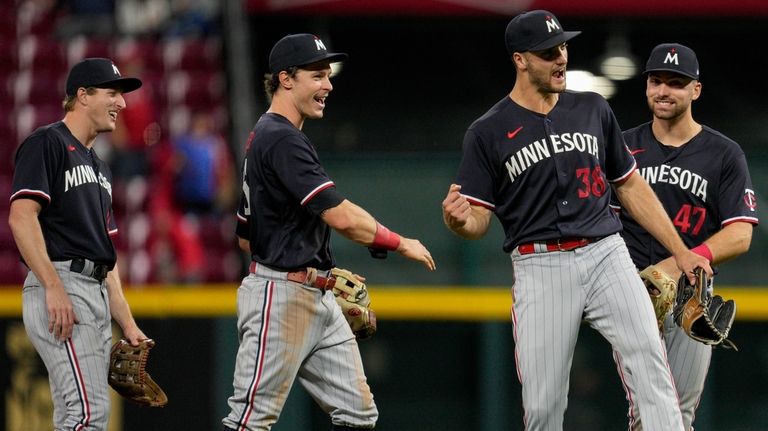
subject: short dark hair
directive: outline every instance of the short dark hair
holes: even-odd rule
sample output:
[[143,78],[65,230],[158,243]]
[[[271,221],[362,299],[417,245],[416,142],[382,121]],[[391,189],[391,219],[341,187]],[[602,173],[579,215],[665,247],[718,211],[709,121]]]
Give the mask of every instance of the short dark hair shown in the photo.
[[[69,112],[74,111],[75,102],[77,98],[77,94],[72,95],[66,95],[62,103],[63,108],[65,112]],[[89,95],[93,95],[97,91],[97,87],[87,87],[85,92]]]
[[[279,72],[277,73],[268,73],[264,75],[264,89],[268,99],[270,102],[275,92],[280,86],[279,77]],[[284,70],[289,74],[290,77],[295,77],[296,74],[299,68],[296,66],[291,66]]]

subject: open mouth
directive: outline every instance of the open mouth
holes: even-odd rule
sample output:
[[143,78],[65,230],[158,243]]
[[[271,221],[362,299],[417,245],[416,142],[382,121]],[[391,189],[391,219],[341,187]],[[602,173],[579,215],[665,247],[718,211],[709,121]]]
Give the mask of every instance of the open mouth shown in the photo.
[[108,113],[110,117],[113,121],[116,121],[117,117],[117,111],[109,111],[109,113]]
[[315,96],[314,99],[321,107],[324,107],[325,105],[325,100],[327,96]]
[[562,70],[558,70],[553,73],[553,77],[556,79],[561,80],[565,78],[565,69],[560,69]]

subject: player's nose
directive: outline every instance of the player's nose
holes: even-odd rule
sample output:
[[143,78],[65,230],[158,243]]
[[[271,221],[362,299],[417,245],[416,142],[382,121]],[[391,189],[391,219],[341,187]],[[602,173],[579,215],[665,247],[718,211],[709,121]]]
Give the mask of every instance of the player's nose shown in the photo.
[[125,108],[126,108],[126,102],[124,97],[122,93],[118,93],[116,97],[116,105],[120,111]]

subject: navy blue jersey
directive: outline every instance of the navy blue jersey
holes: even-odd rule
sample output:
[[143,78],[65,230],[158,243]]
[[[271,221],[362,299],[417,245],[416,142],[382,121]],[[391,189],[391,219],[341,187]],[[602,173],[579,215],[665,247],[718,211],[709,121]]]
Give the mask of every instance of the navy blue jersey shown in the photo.
[[[623,132],[626,144],[637,160],[639,173],[644,177],[656,193],[685,243],[690,248],[697,246],[727,225],[734,222],[758,223],[756,196],[752,184],[744,152],[737,143],[705,125],[701,132],[681,147],[670,147],[662,144],[654,137],[650,122]],[[619,210],[624,229],[623,235],[635,265],[640,269],[671,256],[668,251],[623,210],[618,202],[613,202],[615,209]]]
[[76,258],[84,258],[113,267],[116,260],[116,253],[110,236],[118,233],[112,210],[112,175],[107,164],[98,158],[94,150],[86,148],[71,133],[62,121],[36,129],[17,149],[11,200],[26,198],[36,200],[42,207],[39,218],[49,257],[53,261],[61,261]]
[[456,182],[462,186],[461,192],[471,203],[491,209],[500,221],[505,232],[504,251],[511,252],[519,243],[567,237],[601,237],[620,231],[621,225],[617,216],[609,209],[610,183],[621,183],[629,177],[635,168],[635,163],[623,142],[620,128],[607,102],[597,93],[565,92],[560,94],[557,104],[546,116],[523,108],[506,96],[471,125],[464,138],[462,159]]
[[327,209],[337,206],[343,201],[343,197],[335,191],[335,186],[320,164],[316,151],[306,135],[290,123],[286,118],[274,113],[266,113],[259,119],[250,135],[243,167],[243,190],[238,211],[237,235],[249,240],[253,260],[274,269],[289,270],[310,267],[329,270],[335,265],[330,248],[330,227],[321,219],[320,214]]

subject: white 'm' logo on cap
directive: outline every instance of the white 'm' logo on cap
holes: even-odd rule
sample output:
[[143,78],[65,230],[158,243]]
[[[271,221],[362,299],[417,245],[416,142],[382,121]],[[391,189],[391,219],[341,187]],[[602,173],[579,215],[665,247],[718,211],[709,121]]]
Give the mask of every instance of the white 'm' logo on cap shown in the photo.
[[327,49],[321,40],[316,38],[315,40],[316,46],[318,51],[325,50]]
[[114,72],[117,76],[121,76],[121,75],[117,67],[113,64],[112,63],[112,67]]
[[668,52],[663,62],[664,63],[674,63],[675,65],[679,65],[678,58],[678,53],[676,52]]
[[555,20],[550,17],[548,17],[546,21],[547,26],[548,30],[550,33],[555,30],[559,30],[560,28],[558,24]]

